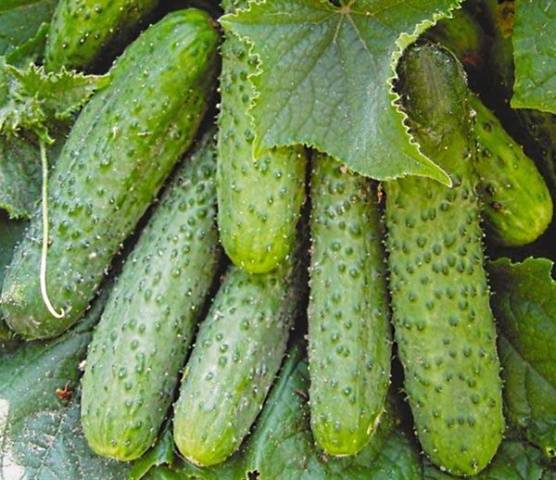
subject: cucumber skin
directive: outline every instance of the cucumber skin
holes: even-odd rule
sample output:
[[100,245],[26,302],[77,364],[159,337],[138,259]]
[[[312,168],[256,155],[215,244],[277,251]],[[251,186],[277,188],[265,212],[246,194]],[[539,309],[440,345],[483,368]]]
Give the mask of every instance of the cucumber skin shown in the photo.
[[495,454],[503,435],[502,393],[493,316],[489,304],[489,291],[483,260],[482,234],[479,223],[479,208],[472,162],[473,150],[467,88],[459,63],[445,51],[426,45],[408,51],[401,67],[405,83],[406,107],[415,134],[424,152],[453,176],[454,188],[448,188],[432,180],[410,177],[387,183],[387,221],[391,295],[396,338],[405,374],[405,385],[421,446],[434,463],[457,475],[472,475],[483,469]]
[[[222,46],[223,60],[220,87],[222,97],[219,117],[217,186],[219,210],[218,219],[221,241],[228,255],[235,264],[251,273],[265,273],[275,268],[294,248],[296,237],[296,227],[305,195],[305,181],[306,157],[303,147],[279,148],[264,152],[261,156],[253,159],[253,126],[247,110],[255,94],[248,77],[257,71],[253,57],[249,58],[248,49],[244,42],[230,32]],[[228,13],[247,5],[248,1],[235,1],[223,5]]]
[[195,465],[208,466],[221,463],[238,449],[243,439],[248,433],[262,407],[267,394],[281,365],[298,303],[299,287],[294,280],[298,273],[294,267],[294,259],[290,256],[275,270],[266,274],[252,275],[233,265],[229,269],[212,305],[207,317],[201,325],[192,354],[185,368],[178,400],[175,405],[174,418],[174,440],[182,455]]
[[481,27],[474,20],[473,15],[464,9],[460,9],[453,12],[453,18],[448,18],[440,20],[436,25],[426,32],[425,36],[429,39],[446,47],[453,52],[456,56],[466,67],[474,69],[482,67],[485,55],[486,45],[486,39]]
[[386,276],[382,243],[383,230],[376,198],[368,179],[349,172],[340,163],[325,155],[316,155],[314,159],[311,186],[312,211],[311,220],[312,247],[310,277],[311,294],[308,309],[311,425],[316,442],[325,453],[339,456],[356,454],[365,446],[373,433],[383,412],[390,376],[391,340]]
[[[28,339],[46,338],[59,335],[81,317],[95,293],[113,258],[157,194],[163,182],[180,156],[191,143],[208,104],[214,82],[217,47],[217,34],[208,15],[198,10],[192,9],[171,14],[147,31],[127,50],[114,67],[111,85],[93,98],[80,115],[50,176],[48,190],[50,229],[51,234],[47,265],[47,289],[55,309],[63,308],[66,313],[62,319],[55,319],[47,310],[40,295],[39,278],[41,223],[40,210],[35,216],[7,271],[2,294],[2,308],[10,328]],[[160,47],[154,51],[151,44]]]
[[476,113],[475,134],[477,141],[477,157],[474,168],[479,176],[479,194],[483,203],[482,211],[486,218],[487,237],[502,246],[520,246],[533,242],[545,232],[551,222],[553,214],[553,203],[547,186],[533,161],[524,153],[522,148],[507,134],[500,122],[475,96],[471,96],[471,106]]
[[118,37],[124,38],[137,29],[138,25],[158,4],[158,0],[136,0],[132,2],[125,0],[60,0],[57,4],[50,26],[45,53],[45,65],[48,71],[58,70],[63,67],[70,69],[85,69],[92,66],[106,47]]
[[180,167],[146,227],[118,279],[95,333],[88,354],[82,393],[82,425],[88,444],[95,453],[125,461],[135,460],[154,444],[171,401],[179,373],[192,340],[197,317],[217,272],[220,255],[215,217],[216,213],[215,173],[216,167],[215,154],[211,139],[214,133],[210,131],[193,155]]

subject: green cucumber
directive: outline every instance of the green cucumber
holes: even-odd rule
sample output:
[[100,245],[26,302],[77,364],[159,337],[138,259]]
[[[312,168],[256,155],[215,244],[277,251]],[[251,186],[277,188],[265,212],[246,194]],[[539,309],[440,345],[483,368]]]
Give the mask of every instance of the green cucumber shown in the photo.
[[476,114],[475,133],[477,140],[477,156],[475,168],[479,176],[479,194],[483,203],[482,211],[485,216],[488,238],[503,246],[521,246],[532,242],[542,235],[551,222],[553,213],[553,203],[547,186],[533,161],[524,153],[522,148],[510,137],[494,114],[487,109],[477,97],[471,94],[471,106]]
[[454,474],[473,475],[483,469],[493,457],[501,441],[504,429],[500,365],[496,349],[496,331],[489,303],[489,289],[485,272],[478,198],[475,192],[477,183],[473,163],[474,150],[468,88],[461,65],[448,51],[426,44],[408,50],[401,64],[403,99],[412,130],[424,152],[451,175],[454,187],[450,188],[429,179],[410,177],[386,183],[386,219],[387,223],[391,296],[396,339],[405,374],[405,388],[414,417],[417,434],[425,452],[435,464]]
[[87,69],[94,65],[102,53],[106,53],[106,47],[113,47],[113,43],[119,39],[124,39],[137,30],[140,23],[158,4],[158,0],[79,0],[60,0],[57,4],[50,26],[45,54],[45,65],[48,70],[53,71],[65,67],[69,69]]
[[18,247],[5,277],[1,301],[6,320],[11,329],[29,339],[53,337],[64,331],[82,316],[119,249],[156,196],[163,182],[194,137],[210,99],[214,82],[218,38],[213,22],[206,13],[193,9],[173,13],[149,29],[130,46],[113,68],[111,85],[95,95],[79,116],[49,178],[48,191],[48,210],[51,230],[47,260],[46,288],[51,302],[55,310],[64,312],[62,318],[53,315],[42,298],[40,276],[42,225],[40,211],[35,215],[23,241]]
[[[248,46],[230,32],[222,47],[223,64],[220,84],[221,96],[219,122],[217,187],[219,211],[218,220],[221,241],[228,255],[235,264],[252,273],[263,273],[274,269],[292,250],[295,243],[296,227],[305,194],[305,176],[306,159],[303,147],[289,147],[270,150],[257,157],[253,158],[253,144],[254,138],[251,115],[247,112],[254,95],[254,90],[248,78],[256,72],[256,62],[253,57],[249,57]],[[225,11],[229,13],[248,4],[247,0],[231,1],[224,2]]]
[[375,430],[382,413],[389,383],[391,346],[386,278],[382,242],[383,232],[375,193],[368,179],[352,173],[335,160],[325,155],[315,155],[311,183],[311,231],[312,239],[310,281],[311,292],[308,312],[309,338],[311,427],[317,443],[327,454],[339,456],[356,454],[364,447]]
[[[476,124],[475,133],[478,145],[476,168],[480,178],[479,193],[484,206],[483,212],[488,233],[487,238],[502,246],[521,246],[536,240],[546,229],[551,222],[553,207],[548,188],[544,179],[533,162],[505,130],[501,123],[477,97],[471,96],[471,105],[476,114]],[[449,48],[468,69],[478,69],[482,66],[488,41],[484,30],[467,10],[458,10],[452,19],[443,20],[426,34],[429,38]],[[495,1],[488,6],[492,11],[487,16],[492,22],[510,15],[507,5],[498,6]],[[504,91],[512,91],[506,67],[500,77]],[[505,53],[500,52],[497,57],[507,58],[507,48],[503,48]],[[507,44],[500,33],[498,41],[502,45]]]
[[273,272],[257,275],[250,274],[236,266],[231,266],[215,298],[207,317],[201,325],[192,354],[186,366],[174,415],[174,440],[182,455],[196,465],[207,466],[221,463],[238,449],[243,439],[248,433],[262,407],[267,394],[280,367],[284,355],[289,334],[297,309],[299,290],[296,280],[298,273],[295,260],[291,254]]
[[200,146],[177,172],[127,261],[115,285],[90,346],[83,382],[82,401],[82,425],[89,445],[96,454],[127,461],[138,458],[154,443],[171,402],[179,372],[192,339],[196,320],[217,272],[220,253],[215,217],[216,213],[215,173],[216,164],[211,131],[204,138]]
[[488,78],[491,82],[486,82],[486,88],[482,85],[482,99],[499,114],[503,124],[509,134],[524,146],[525,151],[537,164],[550,188],[552,196],[556,201],[556,115],[529,109],[511,109],[508,105],[513,94],[514,74],[512,35],[514,23],[514,11],[515,3],[512,1],[482,0],[481,9],[477,14],[482,19],[486,18],[493,36],[490,47],[488,71]]
[[[484,205],[483,211],[490,240],[502,246],[521,246],[532,242],[542,235],[552,220],[552,200],[546,183],[535,164],[505,130],[501,123],[477,97],[471,96],[471,106],[477,115],[475,133],[478,145],[476,168],[481,181],[479,193]],[[426,34],[429,38],[449,48],[463,64],[472,69],[482,67],[482,59],[486,58],[485,45],[489,43],[483,29],[467,10],[457,10],[453,19],[443,20]],[[487,9],[483,14],[497,29],[496,39],[492,48],[499,63],[494,70],[496,79],[509,99],[514,73],[508,67],[508,53],[511,60],[511,46],[510,33],[513,15],[513,5],[509,2],[498,3],[490,0],[483,5]],[[521,112],[517,116],[530,117],[529,113]]]
[[429,39],[446,47],[453,52],[462,63],[467,67],[473,69],[480,69],[483,65],[487,45],[487,40],[481,27],[474,19],[471,13],[464,9],[460,9],[453,12],[452,17],[440,20],[437,24],[426,32],[425,36]]

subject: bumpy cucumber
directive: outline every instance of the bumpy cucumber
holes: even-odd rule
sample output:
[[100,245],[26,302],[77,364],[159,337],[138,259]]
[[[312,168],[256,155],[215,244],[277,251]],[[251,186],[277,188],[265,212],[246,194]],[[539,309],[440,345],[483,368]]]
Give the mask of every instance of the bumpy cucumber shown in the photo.
[[429,179],[410,177],[387,183],[387,221],[391,295],[396,338],[405,374],[405,387],[413,414],[418,435],[424,450],[434,463],[456,474],[474,475],[487,465],[497,450],[503,435],[502,393],[493,316],[489,304],[489,291],[483,260],[478,199],[475,192],[477,182],[473,168],[473,146],[467,85],[460,64],[447,51],[431,45],[409,49],[401,65],[404,105],[410,118],[412,129],[424,152],[450,174],[454,184],[451,189]]
[[483,100],[490,106],[494,107],[501,116],[504,126],[511,136],[524,146],[526,154],[535,160],[550,188],[553,199],[556,199],[556,115],[529,109],[513,109],[509,108],[510,99],[513,93],[514,75],[513,48],[511,37],[514,23],[514,9],[515,3],[511,1],[483,0],[480,4],[482,8],[478,13],[482,19],[486,18],[493,37],[491,41],[489,56],[489,73],[487,78],[491,80],[481,91]]
[[263,405],[265,398],[283,359],[289,333],[297,307],[298,287],[294,281],[298,274],[294,259],[290,256],[273,272],[257,275],[249,274],[235,265],[230,268],[215,298],[207,317],[201,325],[191,357],[186,366],[174,416],[174,439],[180,452],[194,464],[206,466],[220,463],[235,452],[250,429]]
[[19,246],[5,277],[2,295],[2,307],[9,327],[29,339],[51,337],[59,334],[80,318],[96,291],[114,256],[157,194],[160,187],[182,153],[191,143],[207,106],[214,83],[217,47],[217,34],[208,15],[198,10],[191,9],[173,13],[149,29],[131,45],[114,67],[111,84],[92,99],[79,116],[49,178],[48,203],[51,236],[47,259],[47,290],[52,304],[58,311],[63,308],[63,318],[57,318],[48,311],[40,292],[41,223],[40,211],[35,215],[25,238]]
[[205,136],[199,148],[180,168],[142,234],[116,283],[96,331],[88,354],[82,394],[82,422],[85,435],[92,450],[101,455],[128,461],[140,457],[155,441],[165,415],[171,402],[179,371],[192,338],[196,320],[217,271],[219,256],[218,237],[215,220],[216,210],[215,175],[216,165],[212,139],[213,131]]
[[138,28],[139,22],[147,16],[158,4],[158,0],[60,0],[57,5],[52,19],[45,52],[45,65],[48,70],[56,70],[62,67],[80,69],[90,67],[113,41],[119,38],[124,38]]
[[[253,158],[253,128],[248,110],[254,95],[253,89],[247,77],[255,72],[256,64],[255,59],[249,57],[247,44],[229,32],[222,48],[223,64],[220,84],[222,98],[219,118],[217,186],[219,211],[218,220],[221,241],[228,255],[235,264],[252,273],[263,273],[272,270],[290,253],[295,242],[295,230],[304,196],[304,185],[306,160],[303,148],[281,148],[268,151],[257,158]],[[222,2],[228,13],[248,4],[247,0],[237,1]]]
[[471,95],[471,105],[476,114],[475,135],[477,139],[477,156],[475,168],[479,176],[479,194],[484,203],[482,211],[486,218],[486,224],[490,239],[503,246],[521,246],[536,240],[546,229],[552,220],[553,204],[548,187],[533,161],[523,151],[522,147],[515,142],[504,129],[499,121],[482,103],[478,98]]
[[368,179],[349,172],[336,161],[324,155],[314,157],[311,184],[312,213],[311,218],[312,247],[311,252],[309,320],[309,353],[311,380],[310,394],[311,423],[316,442],[327,453],[333,455],[353,455],[361,450],[374,432],[384,408],[390,373],[390,339],[386,277],[382,244],[382,228],[376,199]]
[[[473,96],[471,100],[472,106],[477,115],[475,133],[478,144],[478,153],[476,167],[481,180],[479,193],[484,204],[483,210],[490,239],[503,246],[520,246],[536,240],[546,229],[551,221],[553,208],[549,190],[535,164],[505,130],[501,123],[483,104],[479,99]],[[452,19],[442,21],[427,33],[428,37],[446,46],[469,68],[478,67],[487,56],[484,51],[488,42],[484,30],[467,10],[458,10]],[[514,6],[507,1],[500,5],[494,0],[485,2],[486,10],[483,14],[497,31],[492,47],[496,61],[495,76],[505,96],[511,95],[513,72],[510,32]],[[526,119],[530,114],[521,110],[517,115]]]

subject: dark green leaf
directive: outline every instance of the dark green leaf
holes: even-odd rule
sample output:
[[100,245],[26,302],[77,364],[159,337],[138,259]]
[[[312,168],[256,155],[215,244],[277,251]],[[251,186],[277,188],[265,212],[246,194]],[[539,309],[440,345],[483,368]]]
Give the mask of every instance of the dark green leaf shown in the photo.
[[556,30],[556,2],[552,0],[516,0],[516,8],[514,32],[512,38],[514,48],[515,70],[514,96],[511,101],[512,107],[535,109],[556,114],[556,42],[554,37]]
[[253,43],[253,50],[259,61],[259,75],[252,78],[259,95],[254,101],[253,112],[257,149],[301,143],[314,147],[331,155],[358,173],[378,179],[386,180],[411,174],[427,176],[446,183],[450,182],[445,172],[424,155],[409,134],[404,123],[405,115],[397,106],[397,96],[391,87],[396,77],[395,67],[404,49],[428,27],[459,5],[460,0],[416,0],[409,2],[394,0],[358,0],[342,1],[338,7],[328,0],[275,0],[250,3],[249,10],[222,17],[223,26]]
[[54,10],[56,4],[56,0],[2,0],[0,3],[0,55],[5,54],[32,38],[40,28],[41,24],[49,22]]
[[51,341],[27,343],[20,346],[15,352],[3,355],[0,361],[0,438],[2,445],[0,452],[0,478],[15,480],[25,479],[48,480],[64,479],[71,480],[119,480],[125,477],[127,466],[96,457],[88,448],[80,430],[78,393],[74,392],[71,399],[64,400],[58,397],[61,390],[75,391],[79,375],[79,364],[84,357],[94,326],[103,308],[104,299],[100,299],[79,325],[61,337]]
[[490,264],[490,273],[495,294],[492,302],[500,333],[499,348],[505,383],[505,398],[507,416],[514,425],[524,431],[528,439],[542,449],[548,457],[556,456],[556,284],[551,275],[554,262],[543,258],[529,258],[520,263],[513,263],[508,259],[502,258]]

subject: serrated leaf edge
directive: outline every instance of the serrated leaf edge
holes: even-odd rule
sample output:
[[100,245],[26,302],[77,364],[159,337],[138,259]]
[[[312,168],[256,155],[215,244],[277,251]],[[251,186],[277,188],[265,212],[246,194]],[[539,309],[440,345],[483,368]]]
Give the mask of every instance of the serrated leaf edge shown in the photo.
[[[448,173],[422,152],[421,146],[411,133],[408,123],[408,115],[403,109],[400,102],[401,96],[395,91],[394,84],[398,77],[396,69],[405,49],[417,40],[420,35],[429,28],[437,24],[440,20],[453,17],[453,13],[461,8],[464,0],[455,0],[454,4],[445,11],[439,10],[432,13],[432,17],[417,24],[411,33],[402,32],[395,43],[397,48],[392,54],[389,66],[392,74],[387,80],[390,104],[402,117],[402,124],[409,144],[415,148],[420,157],[422,164],[440,172],[435,176],[420,174],[413,174],[403,173],[397,176],[385,177],[375,180],[384,181],[389,181],[410,176],[421,176],[433,179],[449,187],[453,186],[452,180]],[[233,13],[222,15],[218,20],[227,35],[233,35],[247,46],[249,57],[256,58],[257,64],[254,72],[248,75],[247,79],[251,84],[254,93],[251,98],[246,111],[252,127],[256,126],[252,112],[261,94],[257,88],[253,79],[263,74],[263,63],[255,48],[255,43],[246,35],[242,35],[234,31],[231,27],[234,18],[243,13],[249,13],[253,6],[266,4],[268,0],[249,0],[248,6],[237,10]],[[253,128],[255,138],[252,148],[252,155],[253,161],[267,150],[262,145],[256,128]],[[314,149],[329,156],[340,163],[345,163],[335,155],[327,151],[320,145],[310,142],[303,142],[305,146]],[[299,142],[293,141],[274,146],[271,148],[290,147],[298,146]],[[370,176],[349,166],[350,170],[365,177]],[[319,0],[323,5],[330,5],[327,0]]]

